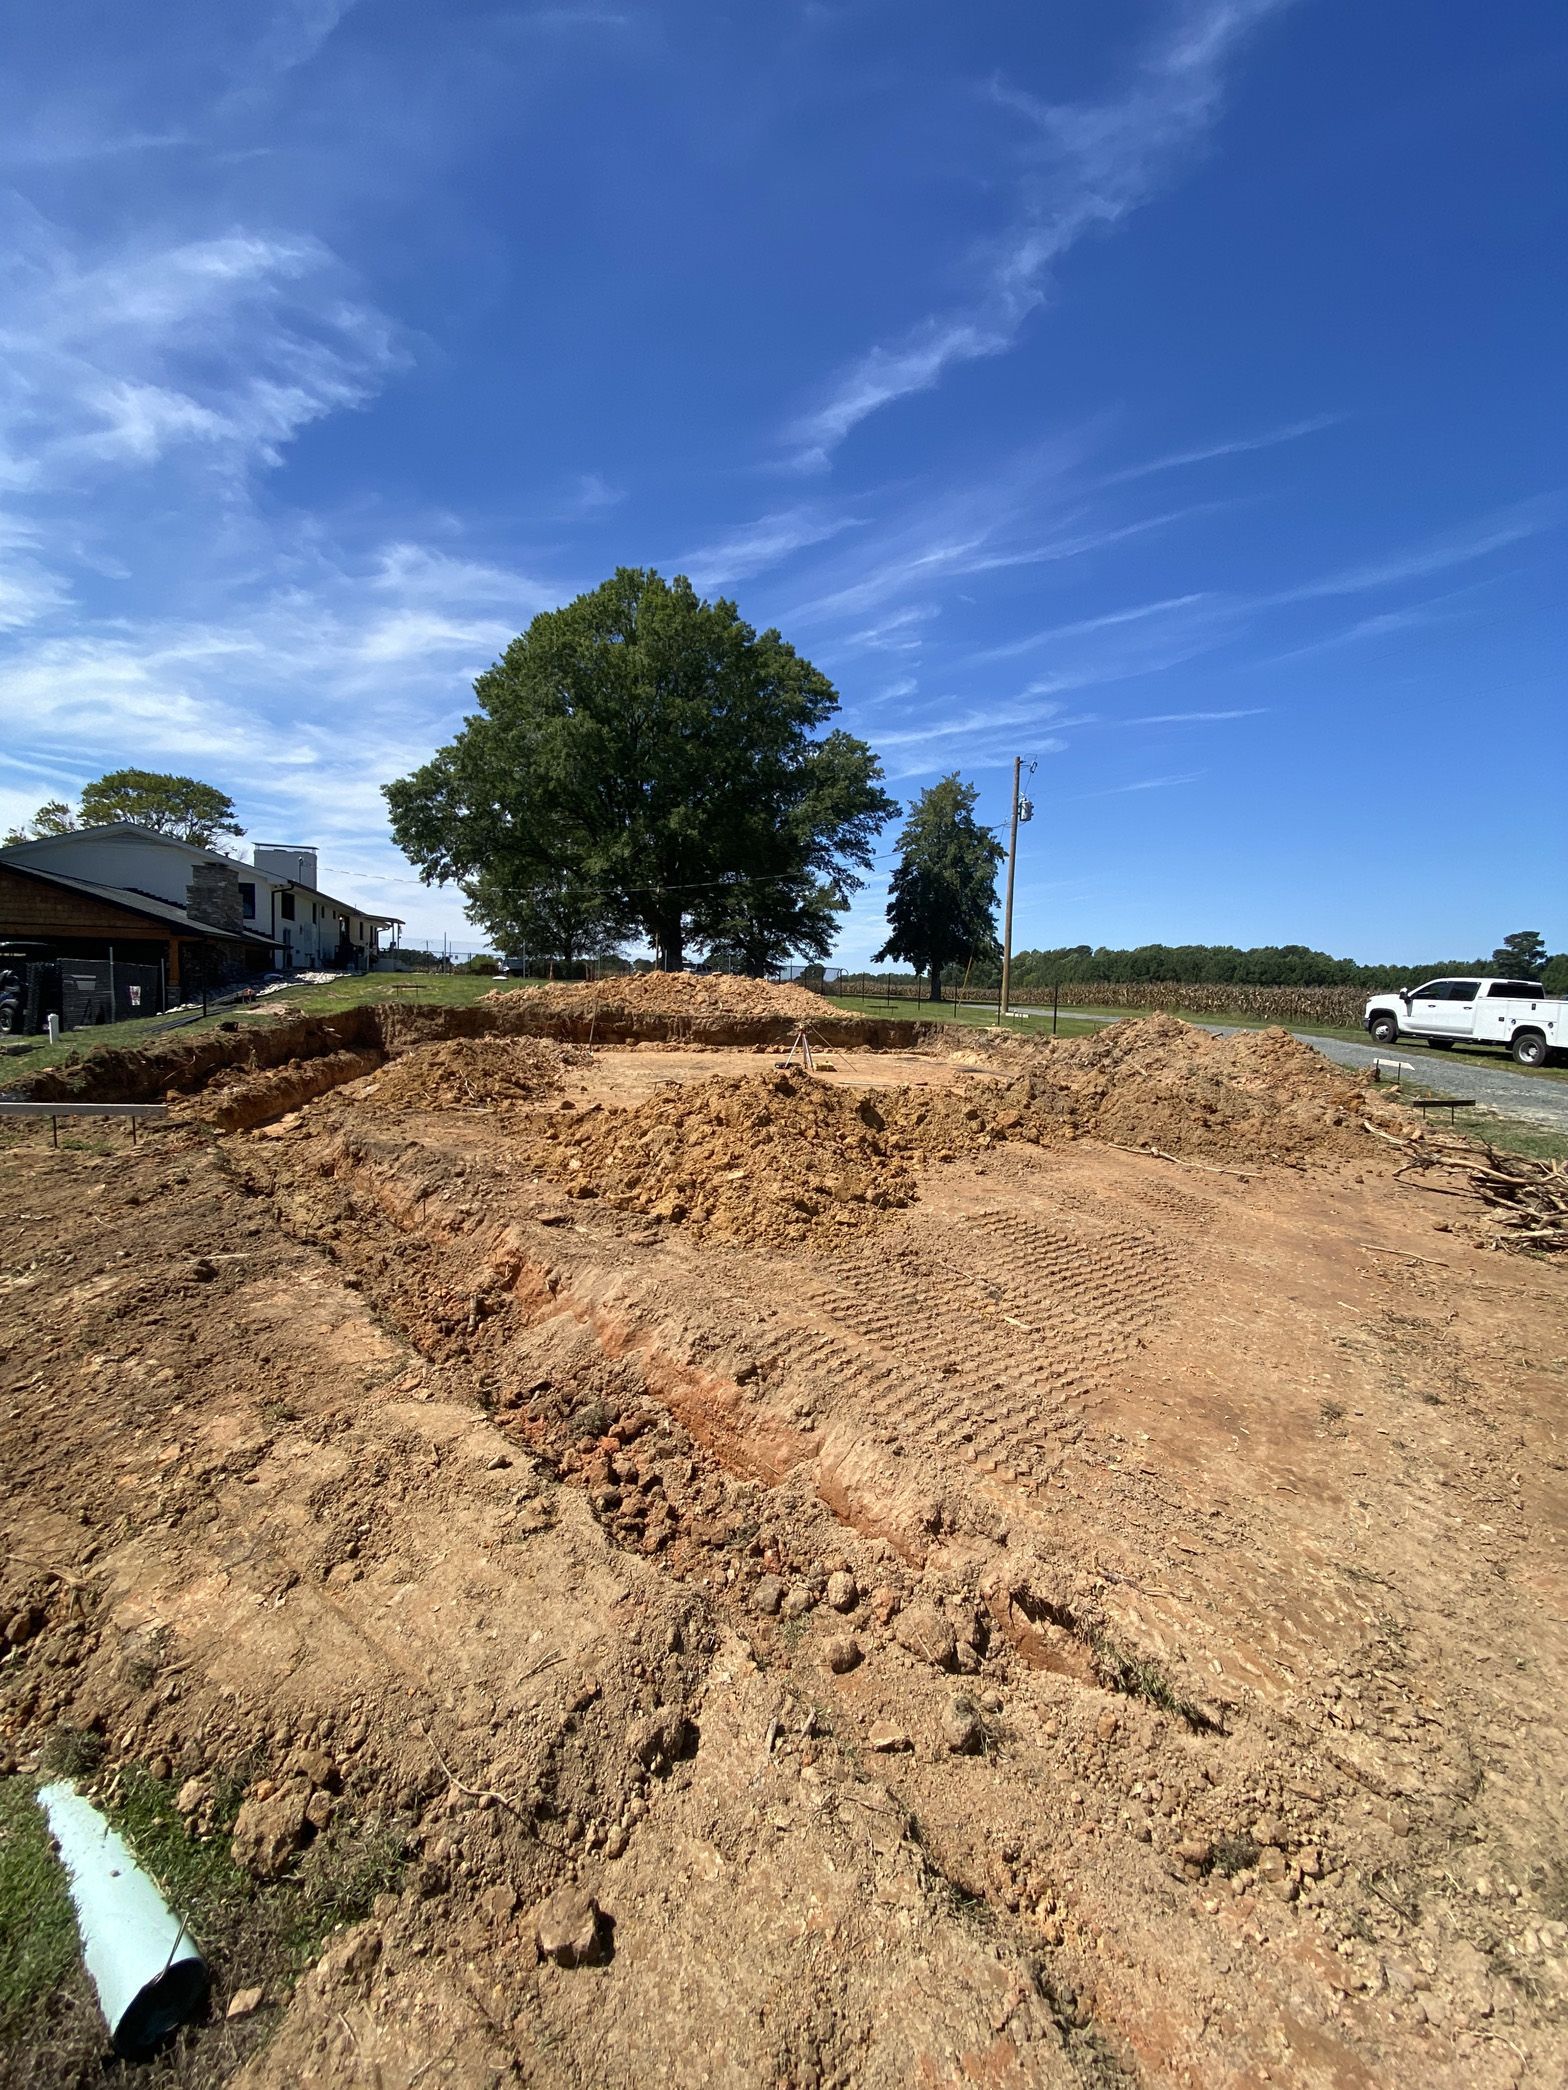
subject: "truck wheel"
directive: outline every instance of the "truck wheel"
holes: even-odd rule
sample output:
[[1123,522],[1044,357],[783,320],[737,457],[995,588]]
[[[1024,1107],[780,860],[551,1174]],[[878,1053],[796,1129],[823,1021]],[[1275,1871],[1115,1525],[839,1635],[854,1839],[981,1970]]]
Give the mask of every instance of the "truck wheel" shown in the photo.
[[1525,1030],[1515,1034],[1511,1046],[1512,1057],[1518,1064],[1531,1067],[1539,1067],[1545,1064],[1548,1054],[1546,1039],[1541,1032]]
[[1379,1043],[1392,1046],[1397,1043],[1400,1035],[1397,1023],[1392,1015],[1380,1013],[1374,1018],[1370,1027],[1373,1038]]

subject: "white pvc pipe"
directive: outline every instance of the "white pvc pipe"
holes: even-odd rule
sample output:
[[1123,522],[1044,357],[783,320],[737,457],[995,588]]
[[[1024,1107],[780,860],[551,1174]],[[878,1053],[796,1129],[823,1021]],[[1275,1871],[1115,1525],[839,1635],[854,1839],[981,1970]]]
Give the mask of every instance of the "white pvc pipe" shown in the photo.
[[208,1973],[198,1949],[124,1842],[101,1814],[68,1783],[57,1782],[40,1789],[39,1798],[67,1873],[86,1966],[96,1988],[115,2052],[125,2059],[144,2059],[165,2035],[199,2011],[208,1990]]

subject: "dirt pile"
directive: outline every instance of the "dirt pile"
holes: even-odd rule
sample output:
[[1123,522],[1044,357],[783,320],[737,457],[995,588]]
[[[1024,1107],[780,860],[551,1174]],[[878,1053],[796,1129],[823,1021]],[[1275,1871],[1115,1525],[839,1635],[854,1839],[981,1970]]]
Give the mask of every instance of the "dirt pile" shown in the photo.
[[789,1018],[801,1022],[840,1017],[842,1012],[822,997],[792,982],[774,982],[736,975],[650,972],[597,981],[555,983],[522,989],[502,989],[486,997],[567,1014],[586,1014],[595,1007],[619,1009],[642,1015],[689,1017]]
[[590,1109],[541,1119],[529,1127],[531,1159],[540,1170],[565,1184],[570,1193],[753,1243],[840,1240],[873,1224],[879,1211],[912,1203],[918,1191],[909,1164],[892,1151],[880,1103],[808,1078],[776,1073],[709,1082],[660,1095],[630,1109]]
[[1218,1037],[1162,1013],[1114,1024],[1086,1038],[1046,1041],[995,1033],[977,1042],[986,1062],[1016,1070],[1018,1078],[1005,1093],[1008,1106],[1057,1129],[1184,1156],[1210,1156],[1256,1162],[1355,1149],[1368,1143],[1361,1121],[1386,1108],[1369,1095],[1363,1076],[1336,1066],[1281,1028]]
[[527,1158],[540,1172],[566,1185],[570,1194],[755,1244],[798,1243],[828,1249],[916,1200],[918,1164],[951,1161],[1010,1141],[1043,1144],[1085,1135],[1178,1156],[1213,1156],[1253,1163],[1356,1149],[1368,1143],[1361,1123],[1371,1104],[1358,1081],[1279,1030],[1220,1040],[1165,1016],[1113,1026],[1092,1038],[1048,1045],[1002,1037],[988,1055],[1016,1072],[1011,1080],[946,1088],[895,1086],[867,1094],[784,1072],[720,1080],[666,1092],[627,1109],[600,1108],[538,1120],[527,1128]]
[[515,1102],[531,1102],[562,1091],[566,1070],[590,1064],[591,1056],[585,1049],[547,1039],[526,1037],[458,1039],[410,1049],[387,1063],[372,1089],[378,1107],[394,1110],[453,1110],[485,1108]]

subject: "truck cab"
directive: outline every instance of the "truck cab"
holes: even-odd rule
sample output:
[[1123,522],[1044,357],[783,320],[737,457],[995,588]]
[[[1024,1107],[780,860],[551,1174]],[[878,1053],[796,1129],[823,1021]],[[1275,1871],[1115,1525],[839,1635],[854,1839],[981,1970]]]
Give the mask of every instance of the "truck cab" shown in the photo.
[[1483,976],[1438,978],[1418,986],[1374,995],[1366,1004],[1364,1026],[1379,1043],[1394,1045],[1403,1036],[1445,1047],[1461,1041],[1495,1044],[1509,1050],[1518,1064],[1543,1066],[1554,1051],[1568,1047],[1568,1001],[1547,996],[1540,983]]

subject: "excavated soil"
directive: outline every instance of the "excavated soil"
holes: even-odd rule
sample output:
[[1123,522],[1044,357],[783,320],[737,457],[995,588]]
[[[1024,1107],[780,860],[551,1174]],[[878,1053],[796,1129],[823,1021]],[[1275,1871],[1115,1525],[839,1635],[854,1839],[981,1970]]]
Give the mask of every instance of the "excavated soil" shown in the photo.
[[1108,1141],[1161,1149],[1179,1156],[1210,1154],[1247,1162],[1288,1159],[1329,1150],[1353,1152],[1364,1144],[1364,1121],[1382,1114],[1382,1104],[1361,1073],[1343,1069],[1280,1027],[1216,1037],[1164,1014],[1118,1022],[1084,1038],[1040,1041],[1001,1031],[983,1033],[976,1044],[987,1063],[1017,1071],[1033,1114]]
[[515,993],[531,1008],[572,1015],[608,1007],[640,1015],[758,1019],[789,1019],[795,1023],[842,1022],[843,1012],[828,1000],[795,983],[770,981],[735,975],[648,972],[589,982],[553,983],[516,990],[498,990],[509,999]]
[[[247,1960],[243,1930],[217,1954],[215,2010],[148,2079],[282,2084],[865,2085],[1519,2086],[1568,2075],[1568,1534],[1561,1273],[1456,1237],[1362,1121],[1370,1099],[1266,1035],[1228,1052],[1136,1025],[1119,1044],[986,1051],[986,1071],[837,1050],[829,1076],[759,1075],[750,1052],[598,1052],[539,1100],[479,1111],[435,1076],[440,1041],[384,1062],[378,1039],[369,1070],[244,1132],[200,1124],[5,1149],[0,1254],[5,1429],[0,1744],[21,1776],[62,1736],[92,1739],[104,1779],[145,1766],[193,1802],[193,1837],[228,1838],[211,1795],[236,1778],[258,1918],[314,1858],[314,1815],[393,1841],[397,1873],[298,1980]],[[77,1993],[9,2073],[47,2085],[99,2080],[101,2033]],[[823,1192],[852,1165],[887,1201]],[[264,1977],[262,2007],[230,2021],[229,1999]]]
[[376,1096],[383,1110],[473,1109],[534,1100],[560,1093],[568,1071],[591,1063],[591,1054],[584,1049],[544,1039],[522,1037],[461,1040],[409,1049],[391,1061],[363,1094]]

